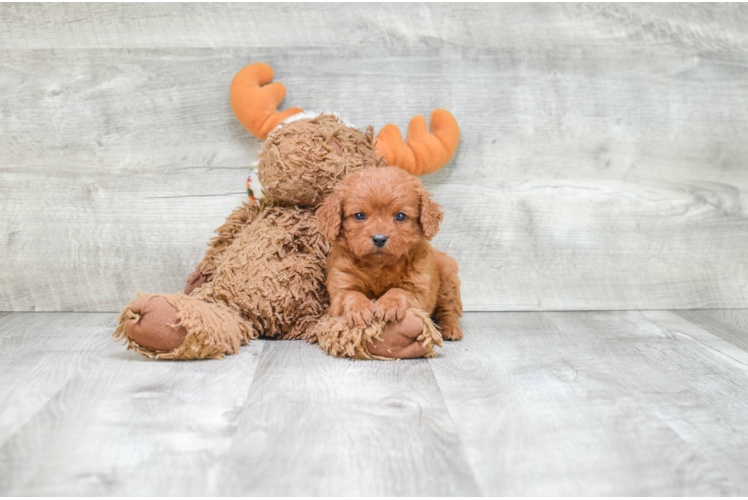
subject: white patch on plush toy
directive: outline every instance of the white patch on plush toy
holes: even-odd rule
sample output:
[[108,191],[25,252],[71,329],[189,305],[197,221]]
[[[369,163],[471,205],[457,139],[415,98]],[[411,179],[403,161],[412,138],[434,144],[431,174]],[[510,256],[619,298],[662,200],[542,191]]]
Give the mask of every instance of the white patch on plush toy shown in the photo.
[[[293,115],[280,123],[290,123],[301,119],[310,118],[315,118],[321,114],[319,112],[309,111],[303,111],[294,115]],[[346,125],[353,128],[358,128],[343,118],[338,114],[334,112],[324,112],[333,115],[342,121]]]
[[278,124],[276,129],[280,127],[281,123],[291,123],[298,120],[302,119],[311,118],[315,118],[320,114],[312,111],[303,111],[287,118]]
[[247,179],[247,191],[251,201],[259,204],[259,201],[264,197],[263,188],[258,175],[258,171],[259,159],[250,165],[249,175]]

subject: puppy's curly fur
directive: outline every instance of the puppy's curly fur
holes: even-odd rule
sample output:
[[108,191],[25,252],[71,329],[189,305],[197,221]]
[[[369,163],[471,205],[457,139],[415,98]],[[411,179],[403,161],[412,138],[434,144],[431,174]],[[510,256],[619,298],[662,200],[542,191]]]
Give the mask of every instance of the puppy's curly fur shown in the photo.
[[433,316],[446,340],[460,340],[463,335],[458,323],[462,313],[457,263],[451,256],[435,249],[427,242],[435,236],[443,217],[441,206],[433,201],[419,179],[396,167],[369,167],[347,176],[316,212],[322,235],[334,244],[329,258],[327,286],[331,302],[331,315],[344,315],[350,327],[366,325],[375,318],[387,321],[400,321],[409,308],[418,308]]

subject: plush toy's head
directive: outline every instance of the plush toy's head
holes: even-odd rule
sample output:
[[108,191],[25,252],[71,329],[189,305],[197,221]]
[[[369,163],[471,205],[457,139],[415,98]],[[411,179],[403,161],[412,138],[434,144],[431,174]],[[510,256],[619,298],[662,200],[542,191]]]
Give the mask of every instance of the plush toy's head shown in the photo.
[[262,196],[271,203],[317,206],[347,174],[365,166],[376,165],[378,161],[374,148],[373,130],[369,129],[364,133],[347,125],[333,114],[322,114],[312,118],[291,119],[270,133],[262,148],[257,167],[259,183],[262,187]]
[[231,83],[231,102],[234,113],[245,128],[255,136],[265,141],[248,185],[255,197],[274,204],[317,206],[347,174],[364,166],[395,165],[415,175],[423,175],[436,171],[448,162],[456,150],[459,140],[459,127],[450,113],[444,110],[436,110],[431,114],[432,134],[428,129],[425,119],[419,115],[412,119],[408,127],[407,141],[403,141],[399,129],[392,124],[384,126],[375,139],[371,127],[364,133],[345,123],[334,114],[307,114],[300,108],[291,108],[282,112],[275,111],[287,92],[280,82],[271,83],[275,72],[265,63],[256,63],[241,69]]

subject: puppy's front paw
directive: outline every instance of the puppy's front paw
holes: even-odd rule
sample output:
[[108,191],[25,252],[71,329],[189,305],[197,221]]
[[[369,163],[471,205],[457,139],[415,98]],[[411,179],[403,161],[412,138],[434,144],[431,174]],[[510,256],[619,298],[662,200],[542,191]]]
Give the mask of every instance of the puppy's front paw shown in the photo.
[[374,317],[372,310],[372,305],[371,301],[362,296],[361,298],[353,301],[346,305],[344,312],[344,316],[349,327],[361,326],[365,326],[371,323]]
[[453,341],[457,341],[462,339],[464,335],[461,329],[458,324],[446,324],[444,325],[440,325],[440,330],[442,334],[443,339]]
[[374,308],[374,316],[386,322],[395,322],[400,321],[405,317],[408,307],[407,300],[399,294],[386,294],[376,301]]

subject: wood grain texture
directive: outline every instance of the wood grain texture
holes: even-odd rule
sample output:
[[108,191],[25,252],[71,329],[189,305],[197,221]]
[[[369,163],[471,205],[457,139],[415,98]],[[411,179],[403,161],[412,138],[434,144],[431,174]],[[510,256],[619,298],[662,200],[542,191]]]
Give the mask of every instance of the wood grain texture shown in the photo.
[[91,363],[96,363],[102,351],[106,346],[105,337],[116,324],[111,314],[76,314],[44,313],[34,314],[14,313],[0,318],[0,447],[4,446],[9,438],[20,429],[61,391],[69,381],[79,375]]
[[[15,313],[0,317],[0,495],[372,495],[745,495],[748,490],[748,350],[712,331],[670,311],[467,313],[463,319],[464,341],[446,344],[435,359],[392,362],[371,362],[336,359],[301,341],[257,341],[221,361],[161,362],[146,359],[110,341],[113,314]],[[730,334],[746,338],[748,333],[733,329]]]
[[379,127],[390,121],[404,128],[411,116],[442,107],[452,110],[462,127],[462,144],[450,166],[424,180],[447,213],[434,245],[454,255],[460,264],[465,310],[668,309],[748,306],[746,193],[748,189],[748,145],[743,137],[748,105],[748,9],[743,5],[349,5],[345,6],[5,4],[0,10],[0,139],[0,255],[7,273],[0,285],[0,310],[117,311],[140,289],[152,292],[178,291],[200,258],[212,231],[242,199],[246,171],[259,146],[235,121],[227,101],[228,85],[235,70],[258,59],[270,63],[290,91],[286,104],[339,112],[354,123]]
[[271,6],[255,4],[179,4],[175,5],[83,4],[40,4],[29,6],[6,4],[2,6],[0,46],[23,49],[90,48],[270,47],[395,46],[465,46],[483,48],[526,46],[552,47],[560,45],[575,47],[589,43],[610,43],[620,39],[635,38],[642,42],[688,41],[713,50],[748,43],[744,22],[748,9],[741,4],[664,6],[660,5],[592,4],[544,5],[507,4],[503,5],[457,4],[426,5],[422,4],[342,4],[320,5],[278,4]]
[[464,495],[471,496],[479,494],[456,433],[427,360],[385,363],[331,358],[310,344],[278,341],[268,343],[238,424],[238,435],[218,479],[218,492],[223,495],[404,496]]
[[[329,357],[316,347],[302,342],[257,341],[221,361],[161,362],[146,359],[110,342],[108,335],[113,315],[19,313],[0,322],[3,361],[12,360],[16,370],[0,372],[0,387],[14,384],[13,398],[4,398],[0,413],[4,425],[0,450],[0,495],[180,495],[253,494],[284,495],[300,493],[330,495],[474,495],[479,493],[427,360],[385,363],[345,360]],[[46,357],[32,356],[28,348],[37,334],[44,339],[71,332],[65,338],[68,347]],[[97,355],[82,362],[69,351],[93,344]],[[39,374],[29,368],[40,364],[52,367]],[[42,399],[32,389],[45,386],[47,392]],[[13,410],[35,406],[32,413]],[[96,323],[96,332],[87,326]]]
[[110,341],[114,317],[110,314],[20,314],[0,324],[0,423],[0,495],[140,495],[205,495],[215,487],[214,475],[236,434],[236,419],[247,398],[247,392],[262,349],[262,341],[254,342],[239,354],[218,362],[174,363],[149,360]]
[[481,490],[488,495],[744,495],[748,489],[746,470],[746,429],[748,413],[748,353],[669,312],[610,312],[588,313],[561,312],[555,313],[487,313],[466,315],[462,325],[467,334],[463,342],[446,345],[443,356],[431,361],[435,375],[457,428]]

